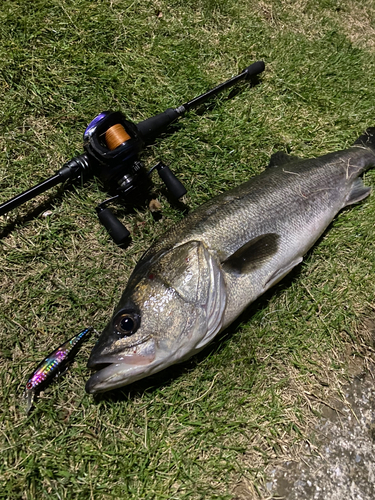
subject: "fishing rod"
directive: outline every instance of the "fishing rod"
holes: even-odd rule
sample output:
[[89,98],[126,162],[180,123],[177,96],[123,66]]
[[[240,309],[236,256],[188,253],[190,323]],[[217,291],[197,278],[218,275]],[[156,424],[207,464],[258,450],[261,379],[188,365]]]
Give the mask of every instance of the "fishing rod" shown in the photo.
[[110,202],[121,199],[128,203],[138,198],[141,190],[148,190],[150,174],[156,170],[173,197],[179,199],[186,193],[186,189],[176,177],[168,166],[161,161],[147,172],[144,165],[139,159],[139,155],[146,145],[150,144],[172,124],[191,110],[196,108],[219,93],[243,80],[249,80],[264,71],[265,66],[263,61],[257,61],[237,75],[176,108],[168,108],[163,112],[136,124],[126,119],[120,111],[105,111],[96,116],[87,127],[83,135],[83,145],[84,153],[68,161],[51,177],[0,205],[0,216],[5,214],[49,189],[68,180],[72,180],[93,175],[101,180],[111,197],[99,204],[96,208],[97,213],[100,220],[117,245],[123,245],[131,234],[117,218],[107,206]]

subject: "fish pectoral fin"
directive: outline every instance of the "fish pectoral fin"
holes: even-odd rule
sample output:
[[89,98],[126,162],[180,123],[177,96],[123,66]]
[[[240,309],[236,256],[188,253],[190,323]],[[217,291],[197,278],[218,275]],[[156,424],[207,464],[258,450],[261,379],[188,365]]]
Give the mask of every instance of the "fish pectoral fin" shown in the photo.
[[233,274],[246,274],[253,271],[262,265],[277,252],[278,248],[279,235],[275,233],[267,233],[254,238],[245,244],[225,260],[222,263],[222,267],[224,271]]
[[346,200],[345,205],[345,206],[349,205],[354,204],[364,199],[370,194],[371,190],[371,188],[364,185],[363,182],[362,178],[358,177],[353,183],[352,188]]
[[300,158],[296,156],[290,155],[281,151],[279,151],[271,155],[270,161],[267,167],[265,168],[274,167],[275,167],[288,164],[289,163],[293,162],[300,159]]
[[303,258],[302,257],[298,257],[295,259],[289,264],[276,270],[268,279],[264,285],[264,289],[266,289],[270,288],[278,282],[284,277],[296,266],[300,263],[302,262]]

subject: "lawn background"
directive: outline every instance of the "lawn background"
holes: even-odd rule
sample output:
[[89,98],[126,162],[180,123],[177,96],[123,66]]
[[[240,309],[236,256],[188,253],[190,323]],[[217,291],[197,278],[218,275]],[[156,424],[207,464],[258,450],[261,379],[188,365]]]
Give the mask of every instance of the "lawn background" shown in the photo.
[[[30,416],[25,415],[21,397],[27,378],[42,358],[68,338],[92,323],[99,331],[105,325],[137,260],[156,237],[184,214],[167,202],[158,179],[154,180],[164,218],[156,221],[146,208],[129,214],[119,206],[117,212],[132,232],[133,242],[125,251],[116,247],[98,222],[94,207],[106,197],[96,179],[65,191],[56,188],[0,219],[0,277],[2,305],[0,313],[0,498],[42,499],[47,498],[230,499],[240,491],[265,498],[266,466],[296,455],[306,440],[320,403],[339,391],[351,363],[364,366],[371,359],[371,321],[374,316],[374,196],[341,213],[301,266],[257,302],[205,351],[188,362],[135,385],[94,400],[83,391],[89,372],[85,366],[93,342],[85,345],[67,374],[43,392]],[[82,134],[88,122],[102,110],[117,109],[136,122],[184,102],[231,77],[256,60],[265,60],[266,68],[258,87],[240,86],[241,91],[228,99],[228,91],[200,113],[191,113],[141,156],[150,168],[159,158],[168,163],[188,188],[187,205],[192,208],[263,170],[272,153],[279,150],[308,158],[349,146],[366,127],[375,125],[374,85],[375,67],[375,3],[351,0],[257,1],[241,0],[161,1],[16,0],[1,3],[0,18],[0,203],[53,174],[63,163],[81,151]],[[367,185],[375,185],[374,172],[365,175]]]

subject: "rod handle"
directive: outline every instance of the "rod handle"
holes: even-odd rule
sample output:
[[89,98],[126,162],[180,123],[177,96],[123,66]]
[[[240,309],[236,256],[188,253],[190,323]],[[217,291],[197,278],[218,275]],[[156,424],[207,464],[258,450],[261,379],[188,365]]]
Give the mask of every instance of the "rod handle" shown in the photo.
[[58,184],[63,182],[68,179],[73,179],[78,177],[85,171],[89,171],[90,167],[87,156],[84,154],[74,158],[63,165],[63,166],[56,174],[24,192],[16,196],[4,203],[0,205],[0,216],[4,215],[15,208],[39,195]]
[[177,109],[169,108],[163,112],[138,123],[137,127],[145,142],[150,142],[167,129],[168,126],[179,118],[180,114]]

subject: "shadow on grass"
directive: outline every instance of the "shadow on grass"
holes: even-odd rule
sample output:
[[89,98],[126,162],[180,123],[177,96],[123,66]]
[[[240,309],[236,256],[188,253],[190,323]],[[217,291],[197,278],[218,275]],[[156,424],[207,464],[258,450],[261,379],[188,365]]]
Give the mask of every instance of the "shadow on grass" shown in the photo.
[[[0,239],[6,238],[10,234],[14,231],[15,228],[24,225],[28,222],[37,218],[42,215],[45,211],[53,209],[56,203],[56,201],[61,202],[65,192],[68,191],[73,191],[73,187],[65,187],[67,188],[60,187],[55,195],[50,195],[48,199],[42,202],[37,206],[29,211],[26,215],[21,216],[17,215],[14,219],[7,223],[5,225],[0,231]],[[10,211],[6,213],[13,213]]]
[[[49,197],[30,210],[24,215],[17,215],[8,222],[2,227],[0,227],[0,240],[9,236],[14,230],[23,226],[29,222],[42,216],[44,212],[55,209],[58,204],[61,203],[66,193],[76,193],[77,183],[67,185],[60,186],[57,192],[49,195]],[[135,213],[135,209],[147,209],[147,201],[150,196],[148,192],[133,203],[126,203],[122,200],[114,205],[114,211],[119,219]],[[183,203],[175,200],[169,196],[168,199],[175,208],[181,211],[184,215],[188,213],[189,207]],[[131,237],[129,237],[126,242],[118,246],[124,250],[131,244]],[[153,214],[155,220],[162,219],[162,214]],[[96,206],[93,202],[92,208],[88,209],[95,213]],[[85,183],[84,189],[90,189],[89,183]],[[108,196],[103,188],[103,200]],[[99,219],[97,224],[100,224]]]

